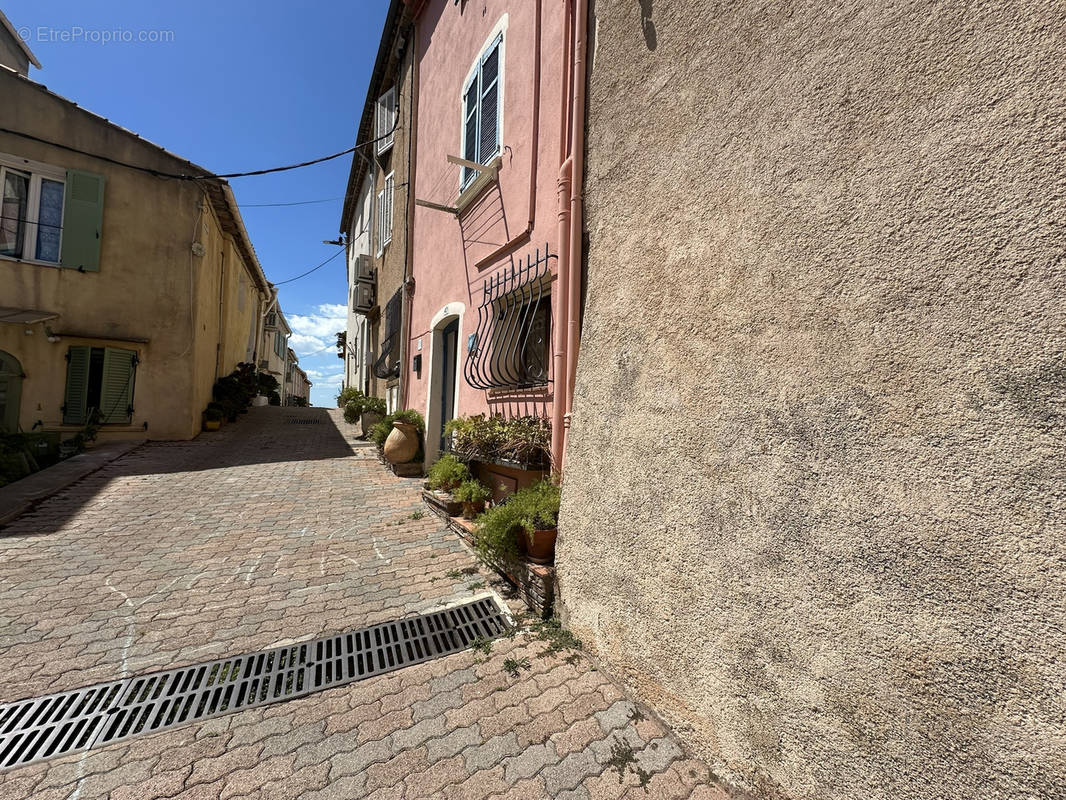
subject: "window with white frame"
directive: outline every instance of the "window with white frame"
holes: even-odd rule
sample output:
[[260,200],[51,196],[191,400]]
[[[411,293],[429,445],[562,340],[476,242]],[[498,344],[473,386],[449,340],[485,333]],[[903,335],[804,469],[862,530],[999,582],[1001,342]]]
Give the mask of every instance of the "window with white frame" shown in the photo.
[[378,99],[375,112],[375,139],[377,143],[376,151],[379,155],[389,150],[393,145],[394,133],[397,117],[396,91],[394,86]]
[[[502,92],[500,82],[503,35],[499,34],[479,58],[475,69],[463,91],[463,159],[485,165],[500,152],[500,125]],[[461,172],[461,189],[467,187],[478,174],[477,170],[464,167]]]
[[0,187],[2,191],[2,210],[0,214],[0,255],[27,260],[35,260],[58,264],[60,260],[65,196],[66,174],[64,170],[48,168],[43,165],[15,166],[0,160]]
[[380,257],[385,247],[392,239],[393,214],[394,174],[391,172],[385,177],[384,188],[377,193],[377,217],[378,225],[377,236],[378,242],[377,253]]

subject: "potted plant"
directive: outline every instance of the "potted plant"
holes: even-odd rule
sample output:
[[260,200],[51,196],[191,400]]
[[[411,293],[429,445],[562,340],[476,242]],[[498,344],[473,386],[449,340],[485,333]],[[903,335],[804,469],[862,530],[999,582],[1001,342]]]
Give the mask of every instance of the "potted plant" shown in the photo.
[[371,432],[376,444],[381,448],[384,459],[389,463],[395,465],[406,463],[416,460],[422,450],[421,437],[424,430],[424,420],[419,412],[412,410],[403,410],[387,416],[379,423],[373,427]]
[[450,454],[445,454],[429,469],[428,476],[429,488],[446,492],[451,492],[465,482],[470,480],[470,472],[466,465]]
[[503,503],[488,510],[478,518],[477,549],[488,560],[506,561],[517,553],[523,553],[534,563],[551,563],[554,557],[560,496],[560,489],[550,480],[546,479],[519,490],[512,495]]
[[382,420],[386,413],[386,405],[384,400],[374,397],[367,397],[363,399],[360,415],[360,425],[363,438],[367,438],[370,434],[371,429]]
[[462,504],[463,514],[464,519],[471,520],[484,511],[486,501],[491,497],[491,491],[476,479],[469,479],[460,484],[453,493],[453,497]]
[[222,411],[209,405],[203,414],[203,430],[208,431],[217,431],[221,427],[223,416]]
[[343,417],[346,423],[351,424],[359,423],[362,412],[363,406],[365,402],[365,398],[360,397],[348,400],[343,408]]

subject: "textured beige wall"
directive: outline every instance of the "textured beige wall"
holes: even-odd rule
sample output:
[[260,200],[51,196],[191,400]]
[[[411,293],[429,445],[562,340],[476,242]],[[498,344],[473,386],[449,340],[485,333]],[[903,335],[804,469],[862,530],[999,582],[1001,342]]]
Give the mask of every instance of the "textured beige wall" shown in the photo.
[[[0,306],[45,310],[59,315],[46,324],[63,335],[60,342],[48,343],[43,325],[0,324],[0,348],[18,357],[24,371],[19,423],[25,431],[40,421],[44,428],[72,435],[81,427],[62,425],[66,369],[65,355],[70,345],[125,347],[139,352],[131,425],[103,425],[100,440],[124,438],[189,439],[201,431],[201,413],[211,398],[218,342],[223,342],[222,375],[233,369],[232,354],[245,349],[254,302],[237,312],[236,274],[245,268],[215,218],[200,187],[189,181],[165,180],[11,134],[0,134],[0,152],[60,167],[85,170],[106,176],[99,272],[85,272],[0,257]],[[0,74],[0,125],[126,162],[171,172],[184,166],[154,146],[117,129],[4,70]],[[224,310],[225,330],[219,331],[220,253],[226,248],[227,283]],[[193,240],[205,245],[203,258],[192,255]],[[123,342],[130,339],[148,339],[147,343]]]
[[773,4],[597,0],[589,111],[587,180],[588,290],[558,556],[564,616],[577,633],[642,697],[678,724],[685,738],[727,774],[769,795],[803,798],[1046,798],[1066,796],[1066,460],[1066,265],[1064,125],[1066,70],[1063,6],[1055,3]]

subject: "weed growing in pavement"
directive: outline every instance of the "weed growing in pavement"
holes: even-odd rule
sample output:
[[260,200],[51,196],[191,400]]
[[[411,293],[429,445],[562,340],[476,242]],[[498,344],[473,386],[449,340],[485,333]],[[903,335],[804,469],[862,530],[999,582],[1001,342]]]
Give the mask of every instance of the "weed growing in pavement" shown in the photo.
[[483,581],[476,581],[467,585],[467,589],[473,593],[485,588],[487,584]]
[[[471,644],[471,648],[475,653],[475,659],[482,663],[491,655],[493,643],[492,640],[484,637],[476,637]],[[478,660],[478,655],[485,657]]]
[[519,659],[509,658],[504,661],[503,668],[512,678],[519,676],[521,670],[529,671],[533,668],[528,657],[523,657]]
[[[582,644],[580,640],[562,626],[558,618],[552,617],[546,620],[538,620],[532,624],[531,630],[537,640],[547,643],[547,647],[539,653],[537,657],[548,657],[566,651],[578,651],[582,649]],[[574,656],[581,657],[576,653],[572,653],[567,657],[568,663],[575,663],[569,660]]]
[[635,723],[646,720],[646,716],[638,707],[634,706],[629,715],[630,720]]
[[444,574],[447,577],[454,580],[458,580],[478,573],[478,567],[474,566],[450,570]]
[[409,517],[409,519],[414,520],[418,520],[422,519],[425,515],[423,511],[419,510],[412,513]]
[[644,769],[636,765],[636,761],[632,747],[629,743],[616,737],[613,741],[609,760],[605,764],[618,773],[620,785],[624,780],[627,768],[633,772],[638,778],[640,787],[647,793],[651,775]]

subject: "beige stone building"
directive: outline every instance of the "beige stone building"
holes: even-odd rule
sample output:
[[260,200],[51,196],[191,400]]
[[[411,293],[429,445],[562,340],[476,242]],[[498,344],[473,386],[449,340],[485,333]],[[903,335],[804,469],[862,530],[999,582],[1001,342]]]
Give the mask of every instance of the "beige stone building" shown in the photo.
[[304,370],[299,366],[296,354],[290,348],[289,353],[289,361],[285,383],[285,399],[284,404],[288,406],[309,406],[310,390],[312,384]]
[[405,347],[407,316],[404,286],[410,274],[410,250],[407,244],[414,202],[409,183],[415,72],[409,7],[400,0],[391,2],[355,141],[368,144],[354,153],[339,230],[347,237],[348,291],[348,325],[345,348],[345,384],[386,400],[390,411],[404,406],[402,384],[410,359]]
[[757,797],[823,799],[1066,798],[1066,207],[1063,111],[1066,107],[1066,32],[1061,5],[1050,3],[682,3],[597,0],[589,56],[586,210],[588,279],[557,561],[565,621],[640,698],[665,714],[720,774],[754,789]]
[[4,430],[51,431],[63,437],[79,431],[97,408],[102,418],[101,438],[187,439],[196,435],[216,378],[255,358],[268,289],[229,186],[219,180],[188,180],[162,176],[203,176],[207,171],[84,109],[30,80],[17,63],[0,67],[0,182],[3,192],[3,218],[0,222],[0,417]]
[[283,405],[285,401],[286,391],[286,377],[289,372],[290,356],[291,350],[287,344],[292,333],[277,298],[277,291],[271,283],[270,290],[273,299],[266,307],[266,311],[263,317],[262,334],[259,349],[258,371],[266,373],[278,380],[278,392]]

